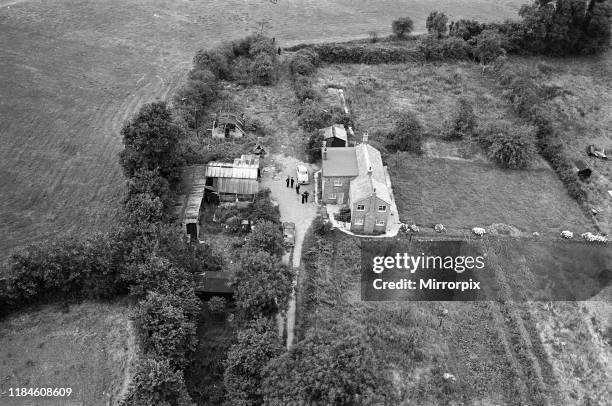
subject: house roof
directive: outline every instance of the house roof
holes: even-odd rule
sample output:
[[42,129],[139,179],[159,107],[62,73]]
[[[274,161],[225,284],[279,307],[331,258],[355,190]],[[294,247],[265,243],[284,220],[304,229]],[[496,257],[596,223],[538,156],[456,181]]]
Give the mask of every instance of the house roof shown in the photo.
[[359,175],[356,155],[355,152],[355,147],[337,147],[335,148],[327,148],[327,158],[322,160],[322,176],[331,177],[353,177]]
[[382,183],[366,174],[367,175],[362,175],[350,181],[350,189],[349,193],[351,202],[356,203],[369,197],[376,192],[376,196],[382,200],[390,204],[391,202],[391,198],[386,183]]
[[356,158],[358,167],[359,175],[367,174],[369,169],[372,168],[372,177],[379,182],[386,184],[386,178],[380,152],[377,149],[366,143],[361,143],[355,147]]
[[341,139],[346,142],[348,140],[346,131],[343,125],[339,124],[335,124],[331,126],[321,129],[322,134],[324,139],[335,138]]

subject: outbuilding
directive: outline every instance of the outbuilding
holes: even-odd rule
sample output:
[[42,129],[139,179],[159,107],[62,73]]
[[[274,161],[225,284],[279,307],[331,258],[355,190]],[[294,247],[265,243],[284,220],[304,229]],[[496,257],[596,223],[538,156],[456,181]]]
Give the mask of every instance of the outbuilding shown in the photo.
[[325,142],[328,147],[346,147],[348,144],[348,138],[346,130],[343,124],[335,124],[334,125],[319,130],[321,133]]

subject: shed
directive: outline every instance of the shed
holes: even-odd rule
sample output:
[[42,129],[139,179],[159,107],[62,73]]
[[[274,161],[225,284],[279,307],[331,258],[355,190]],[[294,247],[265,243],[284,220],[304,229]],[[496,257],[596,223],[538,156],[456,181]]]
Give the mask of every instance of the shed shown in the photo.
[[196,276],[196,292],[200,293],[229,295],[233,294],[233,286],[232,286],[234,275],[232,272],[220,271],[222,272],[209,271],[211,272],[204,272]]
[[258,155],[246,154],[236,159],[232,163],[224,162],[211,162],[207,165],[206,172],[206,189],[212,193],[217,194],[220,202],[252,201],[259,190],[259,179],[261,172],[261,161]]
[[577,173],[581,178],[587,178],[591,176],[592,172],[592,170],[584,161],[580,160],[575,160],[574,163]]
[[334,124],[334,125],[318,130],[322,133],[323,139],[328,147],[346,147],[348,143],[347,133],[343,124]]
[[200,211],[206,188],[206,178],[205,173],[206,167],[203,165],[194,165],[184,169],[182,184],[187,192],[177,196],[177,204],[175,208],[175,214],[180,221],[184,232],[189,236],[191,241],[197,242],[199,237],[199,229]]

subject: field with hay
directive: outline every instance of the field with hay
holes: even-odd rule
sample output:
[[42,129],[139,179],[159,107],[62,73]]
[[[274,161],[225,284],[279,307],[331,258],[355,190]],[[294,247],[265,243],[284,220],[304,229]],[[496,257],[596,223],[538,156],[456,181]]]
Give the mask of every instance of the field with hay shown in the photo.
[[123,122],[132,116],[142,103],[167,98],[181,82],[196,50],[213,46],[221,41],[238,38],[262,28],[271,36],[275,36],[281,46],[302,42],[364,37],[372,30],[387,35],[392,19],[398,16],[398,10],[414,19],[418,30],[423,30],[426,15],[435,7],[455,18],[466,17],[488,20],[500,20],[515,15],[521,1],[490,2],[486,1],[444,0],[435,4],[422,0],[398,1],[278,1],[230,1],[110,0],[91,2],[76,0],[47,1],[0,0],[0,77],[3,85],[0,115],[0,232],[4,237],[0,243],[0,256],[4,257],[13,247],[69,230],[103,229],[113,219],[123,192],[123,178],[116,158],[122,144],[118,132]]
[[8,397],[9,387],[72,388],[72,395],[64,398],[35,398],[35,404],[46,405],[103,405],[116,404],[126,390],[137,350],[129,310],[126,304],[121,302],[107,303],[85,303],[67,306],[49,305],[16,313],[0,322],[0,404],[7,406],[32,405],[34,401],[31,397]]

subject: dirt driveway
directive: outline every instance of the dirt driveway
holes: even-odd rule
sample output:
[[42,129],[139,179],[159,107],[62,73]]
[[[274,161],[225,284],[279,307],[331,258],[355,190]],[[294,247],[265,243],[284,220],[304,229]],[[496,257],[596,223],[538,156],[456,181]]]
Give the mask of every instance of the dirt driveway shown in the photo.
[[[267,168],[274,166],[274,170],[264,171],[261,184],[265,188],[269,188],[273,199],[278,202],[282,221],[295,223],[296,234],[295,239],[295,245],[292,256],[289,255],[283,258],[284,262],[288,263],[291,257],[293,266],[299,270],[303,240],[307,230],[317,213],[318,207],[314,202],[314,181],[313,174],[318,168],[312,165],[306,164],[294,158],[281,155],[273,155],[265,161]],[[309,167],[310,184],[300,186],[300,194],[306,190],[310,194],[308,203],[302,205],[300,195],[296,193],[295,188],[286,188],[286,176],[292,176],[296,179],[296,164],[303,164]],[[287,347],[293,345],[295,320],[295,292],[293,292],[287,313]],[[297,283],[297,276],[293,286]]]

